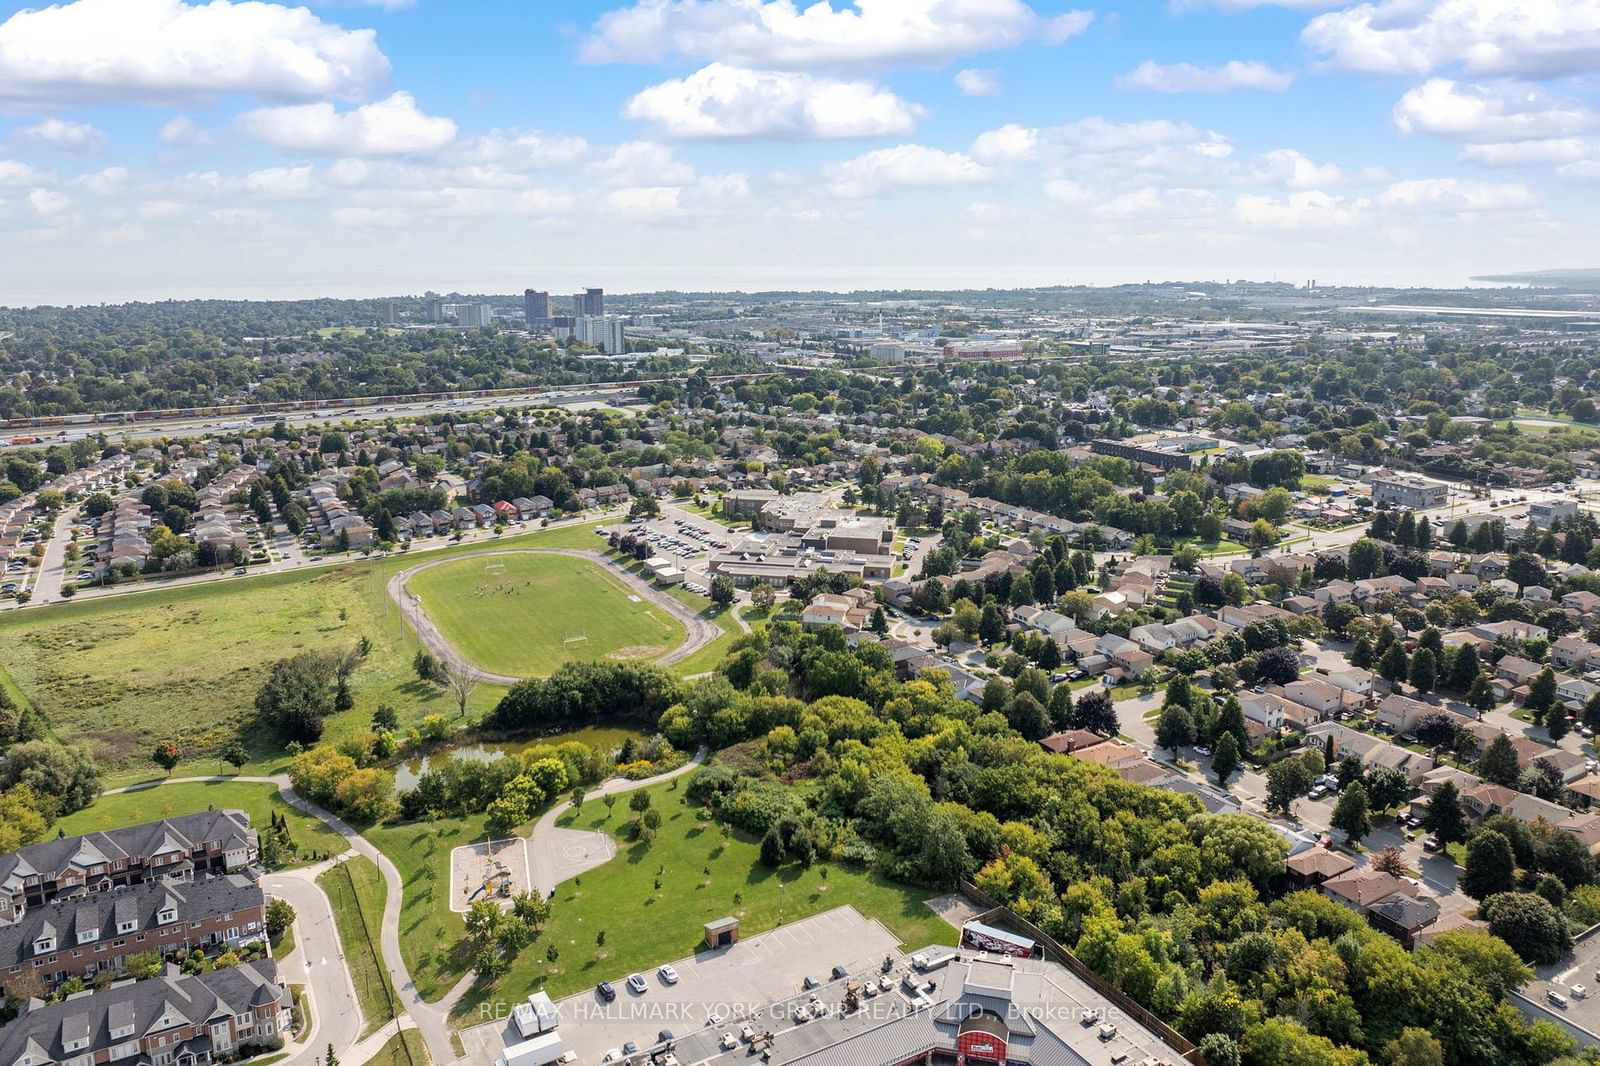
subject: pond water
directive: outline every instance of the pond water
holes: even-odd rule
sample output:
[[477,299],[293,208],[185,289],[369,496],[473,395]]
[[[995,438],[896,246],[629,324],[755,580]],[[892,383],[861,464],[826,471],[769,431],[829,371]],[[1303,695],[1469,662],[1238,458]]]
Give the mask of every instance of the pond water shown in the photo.
[[403,792],[414,788],[418,779],[428,768],[431,759],[463,759],[490,762],[509,754],[519,754],[535,746],[580,742],[607,752],[616,748],[630,737],[639,742],[648,738],[644,732],[624,727],[590,727],[582,729],[539,737],[513,741],[465,744],[443,749],[428,756],[410,760],[395,767],[395,783],[397,791]]

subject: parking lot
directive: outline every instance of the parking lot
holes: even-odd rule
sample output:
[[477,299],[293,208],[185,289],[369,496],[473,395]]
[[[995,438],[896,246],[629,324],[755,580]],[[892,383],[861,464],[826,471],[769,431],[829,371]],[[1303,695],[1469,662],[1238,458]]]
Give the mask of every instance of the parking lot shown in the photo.
[[709,595],[710,579],[703,564],[711,552],[725,550],[738,538],[725,528],[709,523],[700,523],[690,519],[661,517],[632,530],[637,535],[644,535],[653,555],[682,559],[685,573],[683,588],[701,595]]
[[[676,984],[667,984],[656,971],[645,972],[646,992],[637,995],[626,987],[626,973],[597,973],[615,987],[616,998],[608,1004],[592,989],[558,1002],[561,1034],[580,1063],[600,1063],[607,1052],[631,1040],[644,1049],[656,1044],[661,1030],[670,1030],[678,1037],[704,1029],[711,1014],[726,1022],[800,992],[807,976],[826,982],[834,965],[854,973],[876,972],[885,955],[897,954],[898,940],[886,928],[847,906],[784,926],[717,951],[703,950],[691,957],[670,962],[679,977]],[[462,1032],[468,1061],[487,1065],[499,1056],[503,1045],[522,1039],[505,1017]],[[492,1005],[507,1014],[514,1003]]]
[[[1535,978],[1523,991],[1529,1000],[1567,1022],[1591,1033],[1600,1033],[1600,935],[1587,937],[1575,943],[1572,954],[1555,965],[1535,967]],[[1551,999],[1552,992],[1564,1000],[1564,1004]]]

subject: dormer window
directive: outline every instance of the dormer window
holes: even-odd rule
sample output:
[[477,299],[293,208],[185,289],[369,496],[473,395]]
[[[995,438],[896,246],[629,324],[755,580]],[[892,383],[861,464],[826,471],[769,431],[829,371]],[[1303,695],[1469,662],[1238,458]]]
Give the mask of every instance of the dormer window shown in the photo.
[[80,944],[91,943],[99,938],[99,933],[98,928],[79,930],[77,941]]
[[46,936],[36,940],[34,945],[36,954],[42,954],[54,950],[55,946],[55,938]]
[[177,921],[177,914],[175,908],[167,907],[158,913],[158,920],[163,924],[169,924]]
[[135,931],[137,928],[137,920],[127,920],[118,923],[117,930],[118,934],[123,934]]

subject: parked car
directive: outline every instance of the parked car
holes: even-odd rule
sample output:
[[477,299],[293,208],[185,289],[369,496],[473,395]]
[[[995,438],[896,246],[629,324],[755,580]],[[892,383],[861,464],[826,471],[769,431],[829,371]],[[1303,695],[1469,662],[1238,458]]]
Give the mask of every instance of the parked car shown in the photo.
[[1425,850],[1431,852],[1438,852],[1442,849],[1443,845],[1436,836],[1430,834],[1423,838],[1422,845]]
[[648,989],[648,985],[646,980],[641,973],[633,973],[628,976],[626,983],[630,991],[636,994],[644,994]]
[[596,987],[596,992],[603,1001],[610,1002],[616,998],[616,992],[613,985],[605,981],[600,981]]
[[658,975],[665,984],[672,985],[677,983],[679,979],[678,973],[672,965],[662,965],[658,970]]

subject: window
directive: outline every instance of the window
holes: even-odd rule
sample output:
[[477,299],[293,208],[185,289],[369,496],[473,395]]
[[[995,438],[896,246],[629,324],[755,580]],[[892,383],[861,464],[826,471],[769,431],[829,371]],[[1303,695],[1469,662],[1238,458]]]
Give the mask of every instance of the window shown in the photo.
[[163,924],[169,924],[175,922],[177,918],[175,909],[171,908],[167,908],[158,913],[158,921]]
[[137,1040],[116,1045],[109,1050],[108,1057],[112,1062],[138,1054],[139,1046]]
[[97,944],[94,949],[96,953],[102,953],[106,951],[106,945],[102,943],[103,944]]
[[80,944],[90,943],[99,938],[99,930],[95,928],[82,930],[78,933],[77,942]]
[[137,922],[132,920],[120,922],[117,927],[117,931],[120,935],[132,932],[137,928]]

